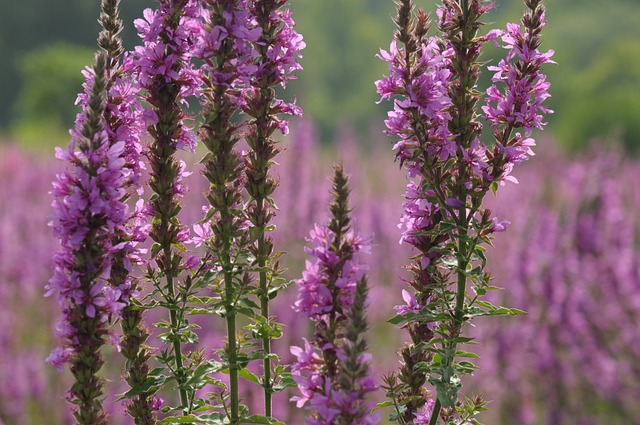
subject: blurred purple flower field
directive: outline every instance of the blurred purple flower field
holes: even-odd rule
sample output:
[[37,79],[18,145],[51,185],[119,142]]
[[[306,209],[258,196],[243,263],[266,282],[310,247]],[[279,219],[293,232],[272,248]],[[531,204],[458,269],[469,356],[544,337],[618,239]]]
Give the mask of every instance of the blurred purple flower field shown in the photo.
[[[640,164],[619,153],[593,150],[575,159],[554,151],[550,141],[541,140],[539,156],[514,172],[521,185],[507,184],[489,206],[501,220],[510,220],[506,238],[497,234],[494,247],[488,254],[495,285],[509,290],[493,294],[493,303],[526,310],[529,316],[485,319],[479,327],[479,367],[474,389],[493,401],[484,422],[495,424],[551,425],[640,424],[640,330],[640,184]],[[52,337],[59,312],[54,298],[44,298],[44,286],[54,272],[51,256],[58,248],[47,223],[51,210],[51,182],[60,165],[52,160],[37,159],[17,147],[3,144],[0,150],[0,384],[0,425],[57,425],[71,423],[64,401],[69,375],[58,373],[43,361],[56,344]],[[352,177],[354,214],[359,232],[373,236],[372,254],[368,256],[371,305],[368,310],[371,327],[369,336],[375,374],[379,376],[396,368],[399,332],[385,321],[394,315],[393,305],[402,304],[402,265],[411,254],[408,244],[400,244],[401,232],[397,225],[401,214],[405,175],[390,159],[388,143],[376,128],[364,145],[348,128],[340,132],[336,155],[319,145],[312,123],[300,120],[283,142],[284,150],[274,171],[281,178],[276,200],[280,210],[275,219],[276,249],[287,251],[288,279],[299,278],[304,267],[306,237],[315,222],[326,222],[332,162],[338,159]],[[273,312],[287,327],[284,338],[273,343],[290,365],[289,345],[301,346],[309,331],[292,308],[297,292],[293,286],[276,299]],[[198,167],[198,154],[184,160],[191,165],[181,222],[193,224],[201,218],[201,207],[207,184]],[[209,350],[221,348],[223,323],[207,317],[200,343]],[[279,394],[275,399],[276,415],[291,424],[303,423],[299,411],[288,399],[292,394]],[[105,402],[115,425],[126,423],[123,407],[110,395]],[[114,367],[104,371],[114,394],[123,392],[121,371]],[[247,404],[260,395],[244,394]]]

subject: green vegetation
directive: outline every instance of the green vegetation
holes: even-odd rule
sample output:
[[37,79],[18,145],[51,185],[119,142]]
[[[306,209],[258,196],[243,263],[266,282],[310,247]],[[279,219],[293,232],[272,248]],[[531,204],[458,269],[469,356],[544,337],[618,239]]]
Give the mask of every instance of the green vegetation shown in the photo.
[[[19,97],[33,84],[23,72],[23,59],[38,51],[46,52],[45,47],[63,43],[70,47],[68,51],[72,56],[74,51],[70,46],[82,46],[95,52],[95,40],[100,27],[95,18],[99,14],[100,0],[21,0],[15,1],[3,2],[0,17],[0,52],[2,59],[0,63],[0,130],[5,133],[16,126],[23,117],[33,113],[24,109],[25,104]],[[136,32],[133,26],[133,19],[141,17],[143,8],[153,6],[154,0],[122,0],[122,16],[126,23],[123,35],[127,48],[132,48],[136,40]],[[66,67],[64,71],[75,75],[76,81],[82,81],[80,71],[91,62],[92,56],[88,60],[73,69]],[[69,128],[73,123],[73,117],[65,116],[57,125],[62,128]],[[61,118],[50,116],[42,116],[43,121],[56,122]],[[76,95],[80,88],[79,84],[71,93],[71,109]],[[52,85],[58,82],[51,80]],[[69,59],[68,64],[74,59]]]
[[364,132],[374,117],[383,118],[385,109],[375,104],[379,97],[375,91],[374,81],[379,80],[386,70],[386,64],[374,57],[381,47],[387,48],[395,27],[390,17],[394,12],[393,0],[300,0],[293,3],[299,31],[304,35],[307,47],[303,52],[304,57],[301,62],[304,69],[300,74],[300,79],[292,83],[292,92],[296,93],[307,115],[318,121],[324,138],[330,136],[331,130],[342,124],[354,124]]
[[[592,138],[617,139],[633,150],[640,151],[640,56],[640,3],[636,0],[568,0],[548,3],[548,25],[544,37],[544,48],[555,50],[558,65],[547,68],[552,86],[551,107],[558,112],[550,118],[551,131],[567,146],[574,149],[582,147]],[[333,140],[335,128],[344,123],[354,124],[365,134],[370,124],[384,119],[384,110],[375,104],[377,97],[373,83],[385,72],[385,65],[375,57],[381,47],[387,49],[394,29],[391,18],[394,8],[392,0],[297,0],[292,2],[298,27],[307,42],[300,79],[291,83],[291,89],[308,116],[318,121],[324,140]],[[53,102],[43,85],[53,78],[32,82],[32,75],[26,72],[24,60],[47,50],[42,47],[54,45],[58,41],[94,48],[98,24],[91,17],[97,14],[100,1],[74,0],[24,0],[8,3],[0,16],[0,50],[4,59],[0,62],[0,128],[22,138],[39,126],[65,128],[72,124],[72,116],[66,110],[49,110]],[[133,20],[140,17],[142,9],[154,5],[154,0],[123,0],[123,10],[125,46],[130,49],[137,43]],[[523,8],[521,0],[496,0],[497,8],[490,17],[494,22],[517,21]],[[82,65],[78,57],[65,62],[58,74],[69,73],[78,78]],[[495,62],[501,53],[500,49],[489,49],[487,59]],[[436,0],[415,0],[427,10],[432,10]],[[25,126],[25,117],[40,117],[38,125],[30,118]],[[38,96],[32,92],[42,86],[43,94]],[[71,99],[78,90],[73,88]],[[64,53],[58,46],[57,54]]]
[[17,97],[16,104],[16,118],[10,128],[13,138],[27,144],[37,146],[45,138],[64,139],[68,133],[65,124],[72,123],[77,112],[74,103],[84,79],[79,71],[92,61],[93,51],[87,48],[61,43],[35,50],[18,59],[18,68],[24,80]]

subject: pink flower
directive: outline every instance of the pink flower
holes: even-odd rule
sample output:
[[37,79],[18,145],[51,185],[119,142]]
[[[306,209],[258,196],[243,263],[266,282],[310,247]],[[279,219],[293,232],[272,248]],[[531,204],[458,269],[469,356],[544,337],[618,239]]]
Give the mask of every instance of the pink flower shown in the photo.
[[509,222],[511,221],[505,220],[499,221],[497,217],[492,218],[492,224],[490,230],[491,233],[496,232],[501,232],[506,231],[506,230],[511,223]]
[[407,305],[399,305],[394,307],[398,315],[402,315],[410,313],[418,313],[422,310],[422,306],[418,303],[414,295],[403,289],[402,294],[403,299]]
[[[341,260],[337,252],[333,251],[332,244],[335,235],[325,226],[316,225],[306,240],[312,243],[311,247],[305,248],[305,252],[313,258],[306,261],[306,266],[301,279],[295,281],[299,288],[298,298],[293,307],[295,311],[304,313],[307,317],[318,318],[334,310],[334,300],[340,301],[340,308],[349,307],[352,303],[353,292],[356,284],[366,267],[354,257],[344,262],[340,271],[335,275],[334,290],[338,292],[336,297],[327,285],[327,280]],[[370,243],[361,235],[350,231],[344,238],[344,242],[348,244],[352,256],[359,252],[368,253]]]
[[161,410],[160,409],[161,407],[164,402],[164,399],[156,395],[153,395],[151,401],[151,409],[155,411]]
[[190,255],[186,260],[183,266],[187,269],[193,269],[197,268],[200,264],[201,261],[199,257],[194,255]]
[[430,398],[426,400],[426,405],[422,409],[418,410],[415,414],[414,425],[428,425],[430,422],[431,414],[436,401]]
[[54,366],[58,371],[62,371],[64,366],[70,359],[74,352],[73,348],[67,348],[57,347],[52,350],[49,356],[44,361]]

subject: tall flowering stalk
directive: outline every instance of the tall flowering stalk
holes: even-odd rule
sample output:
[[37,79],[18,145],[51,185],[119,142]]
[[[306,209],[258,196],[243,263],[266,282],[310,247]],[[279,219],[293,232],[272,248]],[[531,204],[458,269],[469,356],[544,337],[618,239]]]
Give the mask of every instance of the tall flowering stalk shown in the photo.
[[196,136],[185,122],[187,118],[181,106],[187,97],[195,94],[200,84],[198,72],[191,66],[194,45],[201,29],[199,4],[193,0],[161,0],[157,10],[145,9],[143,19],[136,20],[135,25],[143,41],[143,45],[136,47],[132,60],[126,64],[128,71],[132,72],[144,91],[144,100],[150,105],[146,113],[150,123],[148,128],[152,141],[146,154],[149,161],[151,178],[149,184],[153,192],[147,211],[152,218],[152,227],[149,235],[154,243],[151,250],[151,258],[157,268],[148,267],[148,276],[163,299],[162,303],[169,311],[169,322],[160,324],[168,330],[160,338],[170,346],[161,352],[159,359],[167,367],[176,383],[180,396],[181,408],[185,413],[192,409],[193,392],[185,386],[189,376],[182,347],[183,343],[194,342],[196,337],[186,317],[187,301],[191,288],[191,279],[185,278],[183,286],[178,283],[184,270],[191,266],[178,249],[188,238],[189,232],[177,219],[181,209],[180,200],[186,189],[183,182],[185,163],[175,158],[178,149],[195,150]]
[[258,271],[258,288],[257,292],[260,302],[262,329],[257,332],[261,340],[264,353],[262,384],[264,388],[265,408],[265,416],[272,417],[272,394],[274,390],[271,361],[271,340],[279,334],[278,326],[272,322],[269,310],[269,299],[277,294],[278,288],[274,285],[280,272],[272,241],[267,233],[274,227],[270,224],[276,205],[271,197],[277,185],[277,181],[269,173],[270,166],[280,150],[276,145],[273,134],[278,128],[285,135],[288,131],[288,122],[279,117],[283,114],[299,116],[303,113],[294,103],[288,103],[276,97],[275,87],[285,86],[287,81],[295,78],[294,72],[302,67],[298,64],[299,53],[305,46],[301,35],[294,30],[294,23],[289,10],[283,8],[289,0],[254,0],[249,3],[250,13],[260,31],[260,37],[253,45],[259,56],[254,62],[257,67],[251,88],[244,93],[244,110],[251,118],[246,140],[251,149],[247,157],[246,188],[251,200],[247,213],[256,241],[252,249]]
[[[101,394],[101,383],[96,374],[103,361],[98,350],[106,338],[119,345],[119,337],[112,332],[106,333],[109,320],[115,316],[127,322],[129,303],[135,288],[130,275],[132,261],[138,258],[137,243],[145,239],[145,234],[138,210],[130,213],[127,204],[130,188],[137,183],[140,173],[139,146],[140,122],[131,112],[130,103],[137,103],[132,92],[123,97],[124,88],[119,61],[123,50],[119,34],[122,24],[118,16],[119,0],[103,0],[100,21],[103,28],[97,41],[103,51],[98,54],[93,72],[86,71],[85,93],[78,96],[84,110],[78,117],[71,144],[67,153],[58,152],[58,157],[69,161],[83,172],[67,173],[58,177],[58,185],[54,185],[56,217],[53,222],[54,231],[69,250],[56,256],[57,270],[48,292],[59,289],[65,318],[59,328],[64,338],[71,338],[73,346],[55,350],[49,360],[55,364],[65,360],[72,363],[72,370],[78,379],[71,391],[75,403],[81,406],[75,414],[79,423],[104,423],[106,416],[100,410],[100,403],[95,400]],[[77,327],[78,311],[72,308],[68,297],[72,296],[76,305],[81,302],[83,292],[90,324]],[[70,229],[68,220],[75,217],[76,235],[86,239],[69,241],[65,233]],[[147,369],[146,357],[142,356],[136,366],[140,375]],[[149,405],[148,400],[141,399],[136,401],[140,410]],[[73,344],[86,345],[86,352],[79,352]],[[71,279],[67,282],[61,281],[65,268]],[[70,284],[74,287],[71,293],[59,285]],[[125,353],[128,347],[127,334],[125,330]],[[76,259],[75,266],[69,257],[70,252]],[[88,245],[86,259],[81,252]],[[140,329],[137,322],[130,332]]]
[[315,330],[311,343],[305,340],[305,347],[292,347],[291,352],[298,358],[292,368],[293,375],[301,394],[291,399],[301,408],[308,403],[307,409],[312,411],[307,423],[315,425],[345,425],[374,424],[379,421],[378,415],[370,413],[374,403],[367,401],[367,394],[376,390],[375,379],[370,375],[369,356],[366,352],[367,346],[363,336],[367,326],[365,315],[367,288],[366,277],[362,274],[366,267],[359,262],[358,254],[369,250],[369,245],[365,238],[351,229],[348,180],[341,167],[336,167],[333,183],[333,201],[330,206],[331,220],[327,226],[316,226],[309,237],[313,247],[305,249],[313,260],[307,262],[303,277],[295,282],[299,287],[299,296],[293,309],[311,319],[315,325]]
[[[130,362],[126,376],[131,385],[140,384],[146,379],[148,354],[142,345],[148,335],[141,324],[141,313],[134,310],[131,303],[137,287],[131,277],[132,263],[138,261],[140,255],[135,245],[145,239],[145,229],[138,209],[130,213],[127,204],[131,190],[138,184],[141,172],[139,139],[142,128],[139,114],[140,108],[130,82],[123,73],[119,63],[123,50],[119,33],[122,28],[118,0],[103,0],[100,21],[103,28],[98,37],[98,43],[103,51],[99,60],[104,62],[103,72],[98,83],[96,67],[85,85],[85,94],[80,96],[80,102],[85,106],[85,113],[78,116],[75,138],[79,143],[80,152],[74,151],[73,146],[63,157],[78,166],[83,166],[90,176],[92,171],[82,164],[83,155],[90,163],[96,159],[87,151],[79,137],[95,137],[96,142],[88,146],[98,154],[101,147],[112,153],[106,155],[111,163],[108,167],[115,173],[112,177],[111,200],[105,199],[105,187],[98,182],[91,196],[91,203],[103,206],[89,208],[94,220],[101,214],[96,208],[112,208],[118,219],[104,222],[103,226],[107,225],[108,237],[96,236],[100,242],[94,248],[95,261],[101,256],[101,274],[89,291],[89,296],[94,297],[94,303],[103,309],[99,315],[92,307],[91,313],[101,320],[95,333],[98,338],[92,345],[97,357],[93,367],[96,372],[102,360],[97,350],[109,319],[113,316],[121,318],[124,337],[120,345],[116,334],[111,333],[110,339],[121,346],[123,354]],[[153,424],[149,398],[141,394],[129,404],[128,409],[138,423]],[[103,120],[93,136],[88,127],[89,107],[96,114],[101,111]],[[80,414],[84,423],[99,423],[106,416],[95,413]],[[97,166],[96,172],[100,173],[105,166],[96,162],[92,167]],[[73,184],[68,182],[71,186],[59,188],[74,192]],[[102,99],[96,96],[96,87],[100,87]],[[73,350],[63,349],[62,354],[71,354]],[[55,201],[53,207],[59,209],[61,205]],[[109,286],[100,290],[100,286],[108,282]],[[57,228],[60,224],[54,221],[54,229],[59,232]],[[88,92],[92,83],[94,92]],[[99,249],[107,250],[100,255]],[[57,361],[55,354],[50,360]],[[89,222],[88,218],[79,222]],[[65,328],[72,324],[66,322]]]
[[[402,290],[406,305],[396,307],[398,315],[391,321],[405,326],[412,341],[401,350],[401,370],[385,378],[386,390],[396,408],[391,417],[399,423],[426,423],[434,425],[441,419],[446,423],[466,423],[485,407],[482,398],[459,402],[460,376],[472,373],[476,365],[458,358],[474,358],[474,354],[459,350],[457,346],[471,341],[463,335],[463,326],[475,316],[519,314],[518,310],[499,307],[478,299],[490,289],[491,276],[484,269],[486,262],[483,245],[490,244],[493,232],[505,230],[509,223],[498,219],[481,206],[486,193],[508,177],[513,165],[526,159],[534,142],[518,133],[512,136],[512,130],[523,127],[528,138],[532,128],[542,126],[541,113],[551,112],[542,106],[549,87],[540,73],[540,65],[550,61],[551,53],[538,52],[540,31],[544,25],[544,9],[539,0],[525,0],[529,12],[523,17],[524,33],[518,25],[509,24],[507,32],[492,30],[485,36],[478,36],[482,15],[492,8],[480,0],[444,0],[438,11],[438,21],[441,37],[428,37],[429,17],[421,10],[415,11],[412,0],[400,0],[398,4],[397,31],[389,52],[382,51],[380,58],[389,63],[390,75],[376,84],[382,99],[397,98],[386,122],[388,135],[401,138],[394,149],[410,180],[405,195],[402,242],[407,242],[417,250],[414,262],[409,266],[411,291]],[[476,87],[481,70],[479,60],[483,43],[495,40],[501,36],[509,53],[495,70],[494,83],[505,83],[504,93],[495,85],[489,89],[484,110],[497,140],[492,151],[480,141],[483,126],[477,119],[477,104],[481,97]],[[436,388],[435,401],[424,385],[428,382]]]
[[57,158],[68,162],[71,167],[57,176],[52,193],[55,198],[53,202],[54,215],[51,222],[55,236],[60,239],[62,250],[54,256],[55,274],[47,286],[47,295],[57,292],[63,318],[56,330],[63,343],[46,360],[58,368],[67,362],[76,381],[70,389],[70,401],[76,405],[74,416],[78,424],[108,424],[107,416],[102,409],[103,380],[98,373],[104,362],[100,349],[108,340],[117,343],[117,337],[109,331],[110,318],[120,316],[124,305],[121,301],[121,288],[109,285],[115,258],[128,249],[128,244],[117,241],[116,233],[123,231],[129,217],[125,188],[130,171],[126,166],[125,141],[111,143],[109,132],[105,117],[109,84],[113,70],[110,52],[104,50],[97,53],[93,68],[85,71],[84,92],[78,97],[83,112],[78,114],[70,145],[66,151],[58,148],[56,154]]
[[[130,195],[141,192],[141,176],[143,167],[141,157],[142,148],[140,140],[147,124],[138,97],[139,85],[124,70],[121,61],[123,50],[119,34],[122,29],[122,22],[119,17],[120,0],[103,0],[100,21],[104,29],[98,37],[98,43],[108,54],[111,71],[109,77],[108,100],[105,115],[111,145],[121,141],[125,142],[124,155],[128,171],[127,192],[123,201],[127,200]],[[132,389],[145,385],[148,378],[150,369],[148,362],[151,356],[149,349],[144,345],[150,334],[142,320],[143,311],[137,298],[139,291],[138,280],[132,276],[133,264],[141,262],[141,252],[135,246],[146,239],[148,230],[142,211],[142,202],[139,201],[126,226],[116,229],[114,242],[122,248],[115,253],[111,270],[110,283],[119,293],[123,305],[120,322],[122,331],[121,352],[127,361],[124,378]],[[153,401],[153,390],[136,393],[127,404],[127,411],[137,424],[148,425],[156,423]]]
[[[496,142],[492,153],[486,155],[492,172],[486,181],[514,180],[509,175],[514,165],[523,161],[533,154],[531,148],[536,142],[530,137],[534,128],[543,129],[543,114],[552,113],[543,103],[550,95],[548,91],[550,84],[541,70],[542,64],[555,63],[551,59],[555,51],[540,52],[539,48],[541,44],[540,34],[545,25],[545,9],[540,0],[525,0],[525,4],[529,10],[522,18],[522,26],[515,24],[507,24],[507,31],[500,31],[500,37],[508,55],[495,67],[488,68],[496,73],[491,79],[494,83],[488,90],[485,104],[482,108],[485,113],[484,118],[490,122]],[[512,133],[521,128],[525,134],[518,132]]]
[[237,116],[243,93],[257,68],[253,63],[256,53],[250,43],[258,40],[260,29],[254,27],[248,13],[246,0],[232,0],[222,1],[206,0],[205,24],[197,54],[204,60],[203,74],[204,86],[202,98],[204,122],[200,130],[200,139],[208,151],[203,160],[204,174],[210,185],[207,195],[209,205],[205,207],[206,216],[202,223],[195,226],[198,237],[197,243],[204,243],[212,259],[207,266],[218,272],[214,274],[210,287],[219,297],[212,302],[209,310],[220,313],[225,319],[227,326],[227,344],[223,352],[224,366],[229,372],[229,404],[227,408],[224,397],[219,399],[231,425],[240,424],[239,372],[241,368],[239,356],[240,348],[237,335],[237,315],[245,305],[251,281],[246,271],[249,265],[249,246],[251,242],[244,210],[244,159],[236,147],[241,135],[240,131],[244,124]]

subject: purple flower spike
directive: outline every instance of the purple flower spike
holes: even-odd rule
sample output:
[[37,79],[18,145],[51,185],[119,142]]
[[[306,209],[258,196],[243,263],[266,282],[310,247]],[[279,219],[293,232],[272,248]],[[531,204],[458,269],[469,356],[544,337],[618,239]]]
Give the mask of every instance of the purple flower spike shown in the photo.
[[[507,30],[501,32],[500,37],[507,52],[506,58],[501,60],[498,65],[487,68],[495,73],[492,78],[494,84],[488,89],[485,106],[481,107],[485,114],[484,118],[490,122],[496,142],[492,157],[493,173],[487,178],[491,181],[517,180],[509,175],[514,165],[524,161],[534,154],[530,147],[535,146],[535,141],[531,136],[533,129],[542,129],[545,124],[542,115],[554,112],[542,104],[549,96],[550,84],[541,70],[543,65],[555,62],[551,59],[555,51],[540,52],[539,47],[541,43],[539,35],[546,24],[544,8],[536,4],[529,15],[525,15],[522,26],[511,23],[507,24]],[[519,132],[512,134],[517,129],[523,129],[523,134]]]
[[337,423],[360,425],[375,425],[381,420],[378,414],[371,413],[374,403],[368,400],[368,394],[378,389],[371,375],[369,364],[371,356],[366,351],[366,342],[362,336],[367,327],[365,317],[367,286],[363,271],[367,268],[358,261],[358,253],[369,251],[369,242],[350,228],[347,179],[341,168],[337,167],[334,182],[334,200],[330,207],[332,218],[327,226],[315,226],[308,239],[313,245],[305,250],[313,258],[308,262],[302,278],[295,282],[299,287],[299,297],[293,308],[315,322],[315,332],[311,343],[305,339],[305,348],[291,347],[291,352],[297,357],[291,373],[301,394],[292,398],[299,408],[305,406],[310,413],[307,424],[330,425]]
[[394,101],[394,109],[388,113],[388,118],[385,122],[387,129],[386,134],[402,139],[394,146],[397,158],[403,165],[407,160],[409,172],[415,175],[421,164],[421,160],[416,160],[414,153],[421,143],[413,127],[417,121],[422,121],[429,132],[425,136],[428,140],[428,153],[443,160],[455,155],[456,147],[448,128],[449,113],[445,111],[451,104],[447,89],[451,74],[448,68],[449,61],[447,58],[451,52],[443,50],[437,43],[435,38],[430,38],[420,48],[422,53],[418,57],[415,70],[409,73],[405,67],[405,48],[399,48],[395,40],[391,43],[389,51],[381,50],[377,57],[389,64],[389,75],[376,83],[377,91],[383,101],[399,94],[405,94],[403,99]]
[[[199,72],[190,62],[197,52],[196,44],[201,34],[202,24],[202,11],[196,0],[161,1],[157,10],[145,9],[143,19],[137,19],[134,23],[143,42],[142,46],[137,46],[129,60],[125,62],[125,70],[132,73],[142,88],[148,91],[147,101],[156,108],[161,100],[157,89],[163,84],[171,84],[178,92],[173,94],[177,103],[187,105],[186,98],[198,95],[202,80]],[[174,111],[179,114],[176,130],[171,135],[171,141],[175,149],[194,151],[197,144],[197,139],[190,126],[186,125],[185,120],[191,119],[181,111]],[[159,118],[154,107],[145,112],[151,124],[157,124]],[[166,24],[176,17],[180,20],[172,29]]]
[[[351,232],[344,236],[344,247],[349,253],[349,258],[340,257],[338,253],[334,251],[332,246],[337,236],[326,226],[318,226],[317,224],[307,240],[313,244],[311,248],[305,248],[306,253],[314,258],[306,263],[306,268],[303,272],[303,277],[295,282],[299,287],[299,297],[293,307],[296,312],[300,312],[313,319],[319,319],[324,315],[350,307],[353,302],[353,296],[357,282],[362,276],[367,267],[359,262],[355,254],[369,248],[368,241],[361,235]],[[333,292],[327,285],[326,279],[328,275],[337,271]],[[336,306],[335,301],[340,301],[342,305]]]
[[[542,104],[548,97],[549,85],[540,70],[541,65],[551,62],[553,52],[539,53],[539,35],[544,25],[544,8],[539,0],[524,0],[529,11],[522,19],[524,31],[517,25],[509,24],[507,31],[493,30],[483,36],[478,34],[483,25],[482,16],[494,6],[482,0],[442,0],[437,12],[440,37],[428,37],[430,17],[410,0],[397,0],[396,34],[388,52],[383,50],[378,57],[389,65],[389,74],[375,84],[381,99],[394,101],[386,122],[387,134],[398,139],[393,149],[409,180],[405,193],[404,211],[399,226],[403,231],[401,241],[413,246],[417,253],[409,267],[411,292],[403,290],[404,305],[396,306],[397,318],[410,333],[410,342],[401,351],[401,371],[385,378],[387,394],[396,406],[394,413],[399,423],[436,423],[442,408],[449,409],[456,416],[459,382],[449,379],[458,342],[464,323],[471,319],[465,294],[469,286],[488,286],[491,279],[490,273],[468,274],[468,270],[483,271],[485,263],[480,245],[491,241],[493,233],[505,231],[510,222],[491,217],[491,212],[483,208],[484,196],[506,180],[516,181],[510,174],[514,166],[533,155],[532,128],[542,128],[542,114],[552,112]],[[483,43],[497,43],[500,38],[509,53],[499,66],[489,68],[496,73],[486,96],[485,117],[490,123],[496,142],[491,149],[482,143],[483,124],[478,121],[477,105],[482,96],[478,89]],[[426,348],[429,344],[440,345],[450,352],[441,363],[432,362],[433,352]],[[435,404],[429,406],[430,394],[424,387],[429,379],[438,392]],[[443,342],[432,342],[435,335],[442,335]],[[446,415],[439,418],[448,423],[454,418]],[[459,369],[455,374],[464,375],[467,371]],[[413,318],[410,313],[426,312]],[[433,376],[444,377],[436,383]],[[524,127],[523,133],[513,131]]]
[[107,419],[98,399],[102,392],[102,379],[96,375],[103,364],[99,349],[105,342],[119,340],[107,329],[111,315],[119,316],[123,305],[120,301],[121,291],[109,286],[115,255],[122,246],[115,236],[125,229],[130,215],[125,196],[131,170],[126,166],[124,141],[111,143],[106,119],[109,64],[107,53],[101,52],[96,57],[94,68],[85,70],[84,92],[77,98],[82,110],[77,116],[75,128],[70,132],[72,137],[68,150],[57,149],[57,157],[68,162],[69,168],[57,176],[53,184],[53,216],[50,223],[54,234],[60,241],[62,250],[54,256],[55,274],[46,287],[47,295],[57,294],[63,318],[58,326],[61,345],[46,359],[59,370],[65,362],[69,364],[77,383],[70,391],[73,402],[78,405],[77,415],[81,424],[107,424]]

